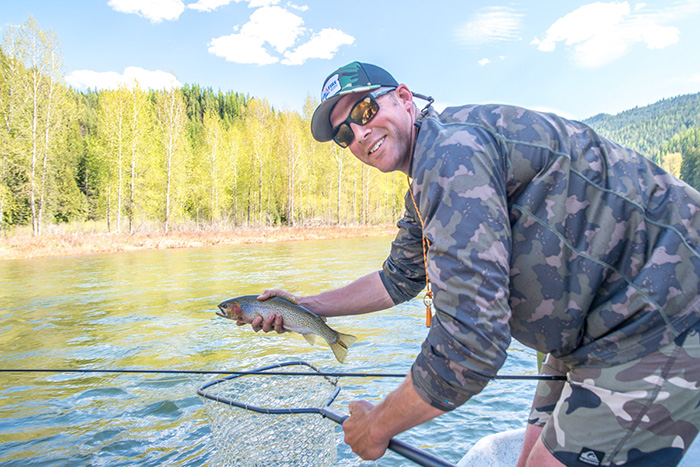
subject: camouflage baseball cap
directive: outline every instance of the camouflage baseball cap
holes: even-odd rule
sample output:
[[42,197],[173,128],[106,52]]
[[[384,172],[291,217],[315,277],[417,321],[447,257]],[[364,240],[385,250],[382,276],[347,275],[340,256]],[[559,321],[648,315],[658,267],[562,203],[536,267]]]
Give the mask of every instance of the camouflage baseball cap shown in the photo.
[[312,134],[317,141],[322,142],[330,141],[333,137],[333,129],[330,122],[330,115],[337,101],[345,95],[373,90],[384,86],[397,87],[398,83],[387,71],[375,65],[358,62],[353,62],[340,68],[327,77],[322,88],[321,103],[316,109],[312,118],[311,125]]

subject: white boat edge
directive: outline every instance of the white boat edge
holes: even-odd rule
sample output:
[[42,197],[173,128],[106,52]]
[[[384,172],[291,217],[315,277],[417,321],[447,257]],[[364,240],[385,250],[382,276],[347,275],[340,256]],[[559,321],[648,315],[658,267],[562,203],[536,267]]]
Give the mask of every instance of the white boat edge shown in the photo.
[[[457,465],[459,467],[515,467],[522,447],[525,432],[525,428],[522,428],[489,435],[481,439],[464,455]],[[677,467],[698,467],[700,458],[700,436],[697,436]]]

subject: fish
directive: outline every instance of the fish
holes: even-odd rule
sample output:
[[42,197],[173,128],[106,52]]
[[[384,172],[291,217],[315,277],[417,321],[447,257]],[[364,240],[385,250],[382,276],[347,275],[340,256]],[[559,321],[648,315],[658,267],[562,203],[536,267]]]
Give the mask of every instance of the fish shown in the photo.
[[292,299],[276,296],[263,301],[257,299],[257,295],[246,295],[229,299],[219,304],[217,315],[229,319],[242,321],[249,324],[258,316],[265,318],[271,314],[281,315],[283,319],[283,326],[285,330],[299,333],[313,346],[315,342],[315,336],[321,337],[328,343],[338,362],[344,363],[349,347],[357,341],[357,337],[336,331],[326,324],[326,319],[295,303]]

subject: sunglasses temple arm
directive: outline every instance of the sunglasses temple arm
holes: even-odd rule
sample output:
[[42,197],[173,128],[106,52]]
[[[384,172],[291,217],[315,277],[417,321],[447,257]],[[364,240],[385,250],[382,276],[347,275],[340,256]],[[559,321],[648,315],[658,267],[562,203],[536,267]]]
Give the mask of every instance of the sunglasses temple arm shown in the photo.
[[434,98],[430,96],[425,96],[425,95],[414,92],[412,92],[412,95],[420,99],[428,101],[431,105],[434,101]]
[[426,96],[418,93],[412,92],[413,96],[423,100],[428,101],[428,104],[421,110],[419,120],[420,120],[425,117],[427,113],[429,108],[434,102],[434,100],[432,96]]

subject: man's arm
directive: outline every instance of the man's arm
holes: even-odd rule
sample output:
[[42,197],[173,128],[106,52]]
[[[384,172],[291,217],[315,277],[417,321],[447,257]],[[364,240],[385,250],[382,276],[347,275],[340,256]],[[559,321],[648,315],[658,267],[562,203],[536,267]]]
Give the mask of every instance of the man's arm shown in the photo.
[[[362,314],[386,309],[392,307],[394,303],[387,291],[381,279],[378,270],[360,278],[343,287],[307,297],[299,297],[278,289],[269,289],[259,296],[258,300],[265,300],[275,296],[283,296],[294,299],[298,304],[319,315],[329,317]],[[261,329],[265,332],[275,331],[283,333],[281,316],[269,315],[264,321],[261,316],[254,319],[251,325],[256,332]]]
[[[407,192],[404,202],[406,210],[404,217],[397,223],[398,231],[392,245],[391,253],[385,262],[382,270],[364,276],[341,288],[306,297],[295,296],[285,291],[277,289],[267,290],[257,298],[263,300],[276,296],[282,296],[293,299],[299,304],[319,315],[329,317],[362,314],[386,309],[416,296],[425,285],[425,272],[423,258],[421,228],[417,221],[417,215],[409,194]],[[256,333],[261,329],[266,332],[272,331],[283,332],[281,315],[274,318],[271,314],[265,322],[260,318],[256,318],[251,324]],[[239,325],[246,324],[239,321]]]
[[379,271],[375,271],[354,281],[346,286],[333,290],[324,292],[314,296],[300,297],[298,303],[316,314],[328,317],[363,314],[383,310],[394,306],[394,302],[389,295],[380,277]]

